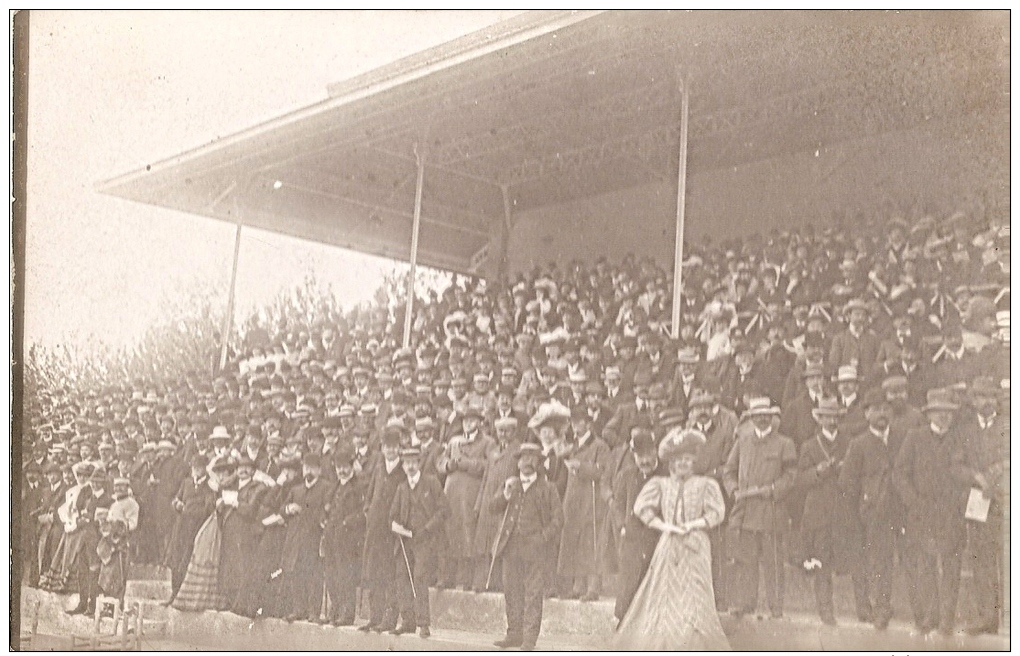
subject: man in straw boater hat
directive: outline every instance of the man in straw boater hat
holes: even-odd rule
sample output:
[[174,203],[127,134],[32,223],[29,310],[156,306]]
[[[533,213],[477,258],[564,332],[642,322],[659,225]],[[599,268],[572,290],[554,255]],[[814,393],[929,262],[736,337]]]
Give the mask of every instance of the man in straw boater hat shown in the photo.
[[836,623],[834,613],[832,579],[836,572],[854,571],[855,593],[858,615],[864,617],[871,616],[866,584],[862,584],[861,577],[851,567],[850,557],[856,556],[851,547],[853,535],[847,532],[857,523],[850,513],[839,486],[839,475],[852,435],[844,433],[840,426],[845,410],[835,398],[824,398],[811,412],[818,426],[814,437],[801,445],[798,466],[798,484],[805,493],[803,512],[800,525],[800,561],[803,568],[812,578],[817,612],[823,623],[832,625]]
[[727,491],[734,501],[730,517],[730,552],[735,560],[733,587],[733,614],[739,618],[756,610],[760,566],[764,571],[766,596],[772,617],[779,618],[783,615],[784,573],[783,537],[788,521],[782,500],[795,481],[797,457],[794,441],[777,431],[779,407],[773,406],[767,396],[751,400],[745,415],[751,420],[751,430],[741,432],[724,465],[723,480]]
[[534,650],[541,629],[543,605],[550,551],[556,551],[564,520],[560,497],[556,489],[541,472],[542,447],[533,443],[523,443],[518,450],[518,475],[507,478],[501,490],[489,501],[491,512],[501,513],[503,517],[494,555],[503,557],[503,586],[507,624],[506,636],[493,644],[501,648],[519,647],[524,651]]
[[959,457],[959,451],[966,447],[964,428],[956,416],[959,406],[948,389],[936,388],[928,391],[928,403],[922,408],[929,425],[909,431],[896,459],[893,475],[894,486],[906,509],[906,529],[913,555],[914,570],[911,577],[917,587],[916,631],[925,634],[937,629],[945,636],[954,632],[960,581],[961,558],[966,538],[965,523],[968,489],[972,482],[961,476],[954,463]]
[[967,417],[966,440],[965,448],[956,452],[955,465],[972,490],[970,494],[988,501],[988,510],[985,516],[972,516],[966,522],[973,562],[973,593],[976,617],[966,630],[972,634],[997,633],[1000,623],[1000,610],[1003,606],[1002,592],[1003,566],[1003,537],[1006,533],[1004,510],[1008,505],[1009,473],[1009,441],[1010,429],[1007,400],[1001,383],[988,376],[981,376],[974,379],[968,393],[976,414]]
[[434,577],[443,543],[443,526],[449,511],[449,505],[437,476],[421,470],[422,454],[418,446],[401,449],[401,460],[406,479],[398,485],[390,511],[391,530],[397,537],[399,545],[398,563],[402,562],[405,568],[396,576],[401,624],[389,632],[395,635],[411,633],[418,629],[422,638],[430,637],[430,623],[429,584]]

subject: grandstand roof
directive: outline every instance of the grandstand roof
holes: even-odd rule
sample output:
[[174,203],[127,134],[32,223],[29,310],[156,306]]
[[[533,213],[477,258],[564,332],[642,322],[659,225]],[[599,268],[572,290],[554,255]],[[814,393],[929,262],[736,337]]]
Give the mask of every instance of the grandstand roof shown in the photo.
[[419,263],[460,271],[473,271],[489,239],[491,222],[504,220],[503,188],[515,212],[655,181],[676,179],[681,79],[690,93],[689,174],[814,149],[853,138],[908,128],[934,118],[1009,110],[1009,32],[1000,12],[545,11],[528,13],[330,87],[325,101],[100,184],[100,191],[125,198],[233,222],[235,208],[243,213],[247,225],[389,257],[408,258],[415,187],[415,144],[426,154],[426,167]]

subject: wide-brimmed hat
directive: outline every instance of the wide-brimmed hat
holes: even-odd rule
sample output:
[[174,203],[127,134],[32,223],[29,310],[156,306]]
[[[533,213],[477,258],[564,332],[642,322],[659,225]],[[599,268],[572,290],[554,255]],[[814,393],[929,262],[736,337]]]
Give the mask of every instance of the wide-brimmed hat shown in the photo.
[[677,427],[669,431],[663,439],[658,448],[659,459],[666,461],[684,455],[696,455],[700,449],[707,441],[705,435],[696,429]]
[[868,305],[864,300],[859,298],[855,298],[850,300],[845,307],[845,312],[848,314],[855,309],[870,313],[870,309]]
[[780,407],[772,405],[771,399],[767,397],[758,397],[750,399],[748,407],[744,414],[748,417],[761,416],[769,415],[774,416],[779,415],[781,411]]
[[1001,387],[997,384],[991,376],[979,376],[974,378],[972,383],[968,390],[971,397],[990,397],[999,398],[1001,395]]
[[960,406],[954,402],[952,392],[944,388],[934,388],[927,391],[927,404],[921,408],[922,412],[926,413],[930,411],[954,411],[958,410]]
[[859,381],[858,373],[856,367],[852,365],[839,366],[836,374],[833,378],[833,381],[838,383],[843,382],[855,382]]
[[570,411],[567,407],[556,401],[551,401],[541,404],[528,423],[528,427],[532,429],[537,429],[549,422],[564,422],[570,419]]
[[228,440],[232,439],[230,434],[225,426],[219,425],[214,427],[213,431],[208,437],[208,439],[213,440]]
[[678,350],[677,357],[677,362],[687,364],[696,364],[700,362],[700,354],[693,348],[685,347]]
[[532,442],[524,442],[517,447],[517,458],[519,458],[530,455],[538,457],[542,456],[542,449],[539,445]]
[[812,415],[816,421],[822,416],[841,416],[846,411],[840,405],[836,399],[831,397],[821,399],[816,407],[811,410]]
[[705,389],[696,388],[693,392],[688,402],[688,407],[692,408],[700,406],[711,406],[717,404],[719,401],[719,396]]

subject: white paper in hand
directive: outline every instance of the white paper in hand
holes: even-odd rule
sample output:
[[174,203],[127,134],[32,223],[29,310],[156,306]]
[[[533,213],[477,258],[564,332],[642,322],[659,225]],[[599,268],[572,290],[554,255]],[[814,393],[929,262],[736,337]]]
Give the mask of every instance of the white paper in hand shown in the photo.
[[990,498],[984,494],[982,490],[978,488],[971,488],[969,495],[964,518],[983,523],[987,521],[990,505]]

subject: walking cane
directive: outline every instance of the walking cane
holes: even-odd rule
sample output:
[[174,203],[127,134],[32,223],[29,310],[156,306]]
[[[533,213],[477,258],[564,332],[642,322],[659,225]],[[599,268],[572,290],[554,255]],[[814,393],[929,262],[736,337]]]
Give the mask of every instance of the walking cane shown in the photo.
[[398,535],[402,553],[409,579],[413,599],[417,600],[413,578],[409,562],[404,543],[403,536]]
[[592,515],[593,537],[593,558],[597,563],[597,528],[596,524],[597,520],[596,515],[596,484],[594,478],[591,482],[592,496]]
[[491,582],[491,577],[493,572],[496,554],[498,547],[499,541],[503,531],[510,506],[509,501],[503,514],[499,528],[490,553],[490,564],[486,581],[485,589],[488,590]]

